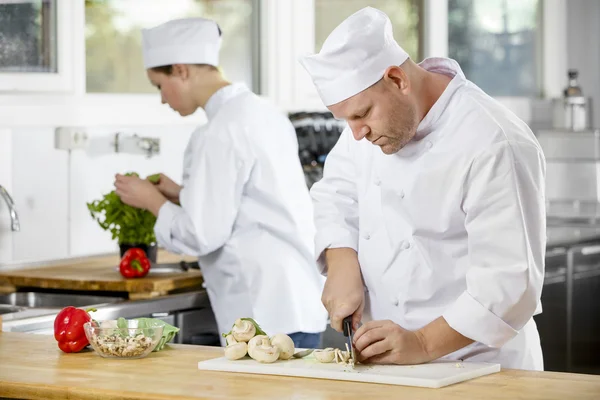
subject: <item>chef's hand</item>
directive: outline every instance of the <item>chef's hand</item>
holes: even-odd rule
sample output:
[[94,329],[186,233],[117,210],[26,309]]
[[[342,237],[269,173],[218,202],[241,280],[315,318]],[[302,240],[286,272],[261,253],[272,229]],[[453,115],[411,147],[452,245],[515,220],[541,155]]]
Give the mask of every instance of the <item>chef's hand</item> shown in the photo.
[[179,196],[181,191],[181,186],[175,182],[167,176],[161,173],[159,175],[160,177],[158,183],[154,184],[157,189],[171,202],[176,204],[180,204],[179,200]]
[[412,364],[421,364],[432,360],[419,333],[407,330],[392,321],[387,320],[385,321],[370,321],[361,326],[354,334],[354,343],[357,353],[357,358],[361,363],[384,364],[399,364],[403,365]]
[[341,333],[343,329],[342,323],[345,317],[352,315],[353,330],[357,330],[361,320],[364,307],[364,287],[357,254],[353,249],[347,248],[326,249],[327,277],[322,295],[322,301],[329,314],[331,327]]
[[128,176],[117,174],[115,180],[116,193],[124,203],[134,207],[148,210],[157,216],[160,208],[167,200],[152,183],[136,176]]

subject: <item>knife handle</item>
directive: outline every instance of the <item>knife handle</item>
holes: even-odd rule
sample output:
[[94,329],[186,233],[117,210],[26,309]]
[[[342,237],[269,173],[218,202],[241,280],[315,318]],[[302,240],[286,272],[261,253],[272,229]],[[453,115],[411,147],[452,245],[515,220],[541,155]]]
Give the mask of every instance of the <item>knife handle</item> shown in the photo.
[[345,318],[344,317],[343,324],[343,333],[345,337],[351,336],[350,335],[352,331],[352,315]]

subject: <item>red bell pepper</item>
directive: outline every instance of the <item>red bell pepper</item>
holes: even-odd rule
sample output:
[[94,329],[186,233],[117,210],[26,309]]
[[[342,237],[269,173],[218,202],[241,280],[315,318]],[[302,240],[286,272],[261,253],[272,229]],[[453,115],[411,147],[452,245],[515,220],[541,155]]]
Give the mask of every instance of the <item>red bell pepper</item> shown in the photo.
[[150,269],[151,265],[150,261],[143,250],[139,248],[131,248],[124,253],[120,263],[120,273],[126,278],[134,278],[143,277],[147,275]]
[[95,308],[84,310],[69,306],[61,310],[56,317],[54,323],[54,336],[58,343],[58,346],[62,351],[67,353],[78,352],[87,346],[89,342],[85,334],[83,326],[85,322],[90,322],[92,319],[88,312],[97,310]]

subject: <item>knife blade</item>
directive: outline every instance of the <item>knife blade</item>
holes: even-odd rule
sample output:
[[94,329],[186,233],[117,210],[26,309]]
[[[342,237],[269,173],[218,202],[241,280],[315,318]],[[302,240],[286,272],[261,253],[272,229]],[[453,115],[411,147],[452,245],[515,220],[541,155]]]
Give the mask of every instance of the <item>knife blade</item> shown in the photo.
[[353,337],[352,320],[352,316],[349,316],[343,319],[343,327],[344,335],[347,339],[347,344],[349,349],[351,353],[351,365],[353,369],[356,361],[355,349],[353,345]]

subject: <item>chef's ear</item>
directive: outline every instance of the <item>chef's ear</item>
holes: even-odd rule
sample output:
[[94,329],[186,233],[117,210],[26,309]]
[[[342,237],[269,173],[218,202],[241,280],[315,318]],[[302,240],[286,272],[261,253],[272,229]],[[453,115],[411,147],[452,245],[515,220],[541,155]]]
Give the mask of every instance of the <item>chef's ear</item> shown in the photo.
[[383,76],[384,82],[391,85],[396,88],[400,89],[404,93],[406,93],[410,87],[410,82],[408,76],[404,70],[399,66],[389,66],[386,70]]
[[185,64],[174,64],[172,67],[172,75],[180,78],[184,80],[185,80],[189,77],[190,73],[189,66]]

